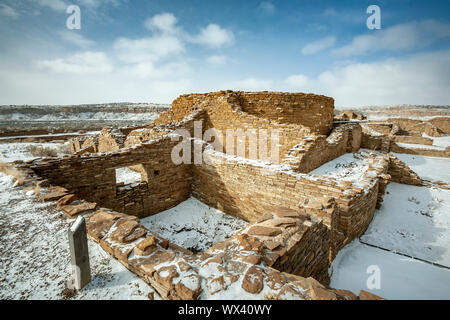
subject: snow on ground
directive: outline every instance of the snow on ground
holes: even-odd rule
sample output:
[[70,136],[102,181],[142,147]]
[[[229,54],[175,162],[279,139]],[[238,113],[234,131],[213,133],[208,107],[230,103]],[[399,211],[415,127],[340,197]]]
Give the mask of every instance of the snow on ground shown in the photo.
[[392,154],[408,165],[412,170],[418,174],[421,178],[434,181],[441,180],[439,181],[450,182],[450,158],[432,157],[423,156],[419,155],[403,154],[394,153]]
[[194,198],[190,198],[175,207],[152,216],[140,220],[141,224],[157,234],[185,248],[197,251],[204,251],[210,248],[213,243],[227,239],[231,236],[238,230],[246,226],[246,222],[233,216],[226,214],[219,210],[210,207]]
[[369,163],[365,158],[367,155],[367,151],[362,150],[357,153],[347,153],[333,160],[326,163],[310,172],[310,174],[321,176],[328,177],[340,180],[351,181],[359,181],[362,177],[367,171],[369,167]]
[[373,220],[365,233],[360,239],[364,242],[375,245],[429,261],[450,267],[450,190],[412,186],[394,183],[389,183],[382,206],[376,213]]
[[117,168],[116,171],[116,182],[117,184],[123,182],[124,184],[128,184],[137,183],[141,182],[141,175],[139,172],[132,170],[127,167],[122,167],[124,168]]
[[[41,203],[36,200],[31,191],[26,191],[19,188],[13,188],[12,178],[0,172],[0,239],[0,299],[61,299],[65,296],[62,294],[71,273],[67,230],[74,219],[69,220],[58,211],[54,209],[54,205],[50,203]],[[138,277],[129,271],[94,242],[89,240],[89,248],[92,282],[72,298],[75,299],[146,299],[149,292],[154,290]],[[160,298],[155,292],[155,298]]]
[[425,134],[422,135],[422,136],[433,140],[433,144],[431,145],[416,144],[408,143],[401,143],[397,142],[396,144],[401,147],[411,149],[419,149],[430,150],[445,151],[446,147],[450,146],[450,136],[432,137]]
[[[450,270],[442,268],[426,263],[362,244],[356,239],[339,252],[332,265],[332,274],[330,286],[334,288],[350,290],[357,293],[362,289],[373,293],[388,299],[450,299]],[[367,279],[374,273],[370,269],[368,274],[368,266],[378,266],[380,271],[380,289],[367,289]]]
[[89,132],[81,133],[77,132],[59,133],[53,133],[38,135],[30,135],[12,136],[8,136],[0,137],[0,141],[3,140],[10,140],[14,138],[18,138],[22,139],[29,138],[45,138],[52,137],[56,140],[58,140],[58,138],[64,138],[67,136],[82,136],[93,135],[97,135],[102,131],[87,131]]
[[[364,235],[360,236],[361,241],[373,245],[392,251],[391,252],[369,246],[362,243],[358,238],[339,252],[330,269],[332,271],[331,284],[332,288],[346,289],[358,292],[362,289],[389,299],[450,299],[450,270],[398,254],[396,252],[405,254],[416,258],[450,267],[450,190],[411,186],[394,183],[390,183],[387,187],[381,209],[376,211],[374,218]],[[366,283],[369,276],[366,269],[373,264],[379,267],[381,272],[381,289],[368,289]]]
[[433,140],[433,145],[439,147],[440,147],[445,149],[446,147],[450,146],[450,135],[446,136],[445,135],[440,137],[434,137],[423,134],[423,137],[429,138]]
[[416,149],[431,150],[444,151],[445,149],[445,147],[433,145],[414,144],[410,143],[402,143],[396,142],[397,145],[404,148],[409,149]]
[[42,114],[30,113],[27,114],[23,113],[12,113],[0,114],[0,120],[23,121],[34,121],[38,122],[55,121],[61,120],[68,121],[74,120],[73,121],[85,120],[89,121],[106,120],[145,120],[152,121],[158,117],[158,113],[153,112],[143,113],[115,112],[82,112],[78,113],[68,112],[59,112],[57,113]]
[[18,160],[22,160],[24,161],[33,159],[38,157],[32,155],[29,151],[29,146],[36,146],[49,147],[58,151],[58,155],[61,156],[65,154],[62,151],[64,148],[61,143],[53,143],[49,142],[43,143],[35,143],[19,142],[17,143],[0,143],[0,162],[12,162]]

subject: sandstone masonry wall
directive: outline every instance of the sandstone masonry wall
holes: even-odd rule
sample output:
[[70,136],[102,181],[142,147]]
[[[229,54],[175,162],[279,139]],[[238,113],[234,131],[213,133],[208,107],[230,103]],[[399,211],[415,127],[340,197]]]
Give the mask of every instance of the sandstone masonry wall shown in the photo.
[[336,127],[328,137],[322,135],[309,138],[304,138],[302,142],[289,150],[286,157],[283,159],[283,163],[290,165],[292,169],[298,172],[307,173],[319,167],[323,164],[332,160],[348,152],[355,152],[360,149],[362,135],[361,128],[358,124],[347,124]]
[[[142,217],[157,213],[172,207],[187,199],[190,193],[191,171],[189,165],[175,165],[171,160],[171,151],[178,142],[172,140],[168,137],[163,137],[138,146],[108,153],[85,156],[75,156],[58,159],[35,160],[31,167],[38,175],[49,180],[52,184],[64,187],[81,198],[105,207],[122,212]],[[144,170],[142,183],[124,187],[116,184],[115,168],[127,167],[141,164]]]

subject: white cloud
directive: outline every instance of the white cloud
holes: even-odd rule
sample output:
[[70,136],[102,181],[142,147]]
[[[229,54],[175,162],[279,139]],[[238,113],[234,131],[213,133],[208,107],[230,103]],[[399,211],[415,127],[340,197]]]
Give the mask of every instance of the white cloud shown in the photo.
[[190,41],[208,46],[210,47],[217,48],[224,46],[234,44],[234,35],[231,30],[225,29],[216,24],[209,24],[207,27],[203,28],[197,36],[190,38]]
[[120,38],[114,42],[114,47],[118,53],[119,58],[126,63],[137,63],[147,61],[156,61],[169,56],[179,54],[185,51],[184,45],[178,37],[162,35],[164,36],[155,36],[146,38],[136,39]]
[[333,36],[329,36],[310,43],[304,47],[300,52],[304,55],[309,55],[314,54],[332,47],[334,46],[336,42],[336,38]]
[[69,5],[62,0],[33,0],[36,2],[40,5],[43,6],[48,7],[56,11],[65,11]]
[[220,65],[225,64],[228,60],[228,58],[226,56],[222,55],[213,55],[211,56],[210,56],[206,59],[207,63],[216,65]]
[[0,4],[0,15],[6,16],[12,18],[12,19],[16,19],[19,17],[19,13],[13,8],[5,4]]
[[177,31],[178,31],[178,29],[176,25],[177,21],[177,18],[171,13],[165,13],[161,14],[158,14],[146,20],[145,23],[146,28],[150,30],[158,30],[165,33],[173,33]]
[[84,38],[84,37],[75,31],[61,31],[60,34],[61,38],[65,41],[72,44],[84,49],[88,47],[92,46],[96,43],[94,41]]
[[55,73],[64,73],[84,75],[85,74],[92,74],[103,73],[112,71],[113,67],[108,58],[103,52],[92,52],[88,51],[81,53],[75,54],[66,58],[62,59],[46,60],[40,60],[36,62],[38,67]]
[[274,14],[276,9],[273,3],[269,1],[263,1],[259,4],[258,8],[264,12],[269,15],[273,15]]
[[342,106],[405,104],[447,104],[450,99],[450,55],[450,51],[437,52],[415,55],[405,60],[393,59],[370,63],[354,63],[346,66],[342,66],[321,74],[313,88],[321,88],[322,92],[335,98],[337,105]]
[[141,78],[151,78],[155,79],[162,78],[173,78],[183,76],[192,70],[187,63],[181,62],[173,62],[157,66],[153,63],[148,61],[149,62],[143,62],[126,66],[121,70],[125,73],[137,76]]
[[297,74],[299,75],[292,75],[286,78],[286,83],[291,87],[299,89],[305,87],[308,83],[309,80],[308,77],[302,74]]
[[406,59],[389,59],[368,63],[353,62],[347,65],[341,65],[322,73],[314,78],[299,74],[292,75],[284,79],[278,80],[249,78],[223,85],[224,89],[259,91],[263,90],[278,91],[300,91],[326,95],[335,98],[335,106],[342,107],[373,106],[411,104],[433,105],[448,105],[450,97],[450,50],[415,55]]
[[351,43],[345,46],[333,50],[332,52],[337,55],[346,56],[363,54],[369,52],[381,51],[385,50],[390,51],[395,51],[410,50],[424,47],[442,39],[450,37],[450,24],[433,20],[425,20],[418,22],[413,22],[397,25],[368,34],[355,37]]

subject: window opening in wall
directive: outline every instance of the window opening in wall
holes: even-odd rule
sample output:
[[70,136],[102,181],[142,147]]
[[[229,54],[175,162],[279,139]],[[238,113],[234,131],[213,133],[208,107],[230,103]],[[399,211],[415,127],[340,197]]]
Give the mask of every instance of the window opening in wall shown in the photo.
[[138,183],[142,182],[142,178],[141,173],[133,170],[127,167],[123,167],[121,168],[116,168],[116,183],[117,185],[122,184],[126,185],[129,184]]

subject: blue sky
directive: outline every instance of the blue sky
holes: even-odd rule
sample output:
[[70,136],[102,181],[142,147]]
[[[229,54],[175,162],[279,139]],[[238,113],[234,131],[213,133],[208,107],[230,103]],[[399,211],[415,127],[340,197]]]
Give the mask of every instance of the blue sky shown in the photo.
[[[450,104],[450,1],[405,0],[371,1],[360,0],[234,1],[193,0],[189,1],[99,0],[0,0],[0,104],[68,104],[114,102],[120,101],[169,103],[180,94],[194,92],[206,92],[227,89],[254,91],[268,90],[318,93],[334,97],[338,106],[388,105],[393,104]],[[72,4],[79,5],[81,12],[81,30],[70,30],[66,27],[67,7]],[[378,5],[381,10],[381,30],[369,30],[366,25],[368,5]]]

